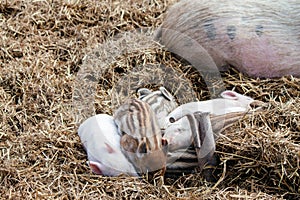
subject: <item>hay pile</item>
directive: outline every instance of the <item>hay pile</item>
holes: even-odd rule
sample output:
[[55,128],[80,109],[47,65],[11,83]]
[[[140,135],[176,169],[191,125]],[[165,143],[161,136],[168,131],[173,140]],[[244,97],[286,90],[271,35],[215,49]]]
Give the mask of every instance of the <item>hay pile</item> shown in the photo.
[[[171,199],[180,198],[197,199],[202,198],[209,199],[219,198],[242,199],[299,198],[300,174],[300,133],[300,78],[286,77],[275,79],[254,79],[246,77],[233,70],[222,74],[223,80],[227,89],[231,89],[269,103],[269,107],[263,112],[241,120],[225,131],[224,136],[219,139],[217,145],[217,154],[222,162],[217,168],[219,179],[218,183],[206,183],[199,174],[186,175],[174,180],[157,180],[151,183],[128,177],[109,178],[93,175],[86,165],[86,156],[76,132],[80,120],[74,109],[73,93],[80,68],[83,64],[84,56],[101,43],[119,33],[143,27],[156,27],[161,23],[165,10],[176,0],[148,0],[112,1],[108,0],[96,1],[91,0],[81,1],[74,0],[32,1],[11,0],[13,1],[1,1],[0,8],[0,155],[0,199],[76,199],[80,198],[89,199],[102,197],[104,199]],[[129,70],[134,70],[133,66],[146,66],[142,64],[163,64],[176,74],[181,71],[176,80],[181,83],[180,87],[193,87],[197,93],[178,100],[183,102],[193,99],[206,99],[210,97],[202,78],[169,53],[157,48],[125,55],[110,65],[105,74],[96,81],[95,97],[93,105],[97,113],[112,113],[114,105],[119,104],[111,101],[114,89],[118,88],[118,80],[126,81]],[[172,92],[176,93],[177,86],[170,86]],[[158,86],[141,82],[149,88]],[[160,74],[151,70],[146,73]]]

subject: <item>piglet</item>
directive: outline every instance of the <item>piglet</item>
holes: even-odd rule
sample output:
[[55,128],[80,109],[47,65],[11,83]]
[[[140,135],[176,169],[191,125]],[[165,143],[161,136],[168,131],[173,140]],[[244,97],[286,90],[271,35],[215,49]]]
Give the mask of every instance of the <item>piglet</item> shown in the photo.
[[213,115],[221,115],[226,114],[232,112],[245,112],[249,111],[257,106],[259,106],[263,104],[262,102],[255,100],[252,98],[238,93],[233,91],[228,91],[228,90],[221,93],[222,98],[218,98],[205,101],[193,102],[187,103],[182,105],[178,107],[174,110],[168,115],[169,120],[174,121],[180,116],[185,115],[181,113],[187,112],[186,113],[188,114],[192,112],[200,111],[203,112],[208,112]]
[[150,172],[154,172],[158,171],[162,169],[162,173],[164,173],[166,162],[167,145],[167,141],[162,139],[161,131],[156,117],[154,113],[149,104],[141,100],[137,99],[129,99],[116,110],[114,114],[114,119],[116,123],[121,134],[121,138],[120,142],[121,146],[121,150],[128,159],[135,167],[138,173],[143,174]]
[[[248,114],[254,111],[251,107],[258,106],[263,106],[263,102],[255,100],[250,97],[243,95],[233,91],[225,91],[221,93],[221,98],[204,101],[186,103],[178,107],[169,114],[166,119],[170,121],[165,131],[164,137],[168,142],[168,147],[170,154],[177,151],[181,149],[185,149],[189,147],[193,140],[190,123],[186,117],[183,116],[200,111],[201,112],[206,112],[210,113],[211,122],[214,135],[215,139],[217,139],[219,134],[222,130],[235,122],[241,118],[246,114]],[[255,107],[256,110],[260,107]]]
[[113,118],[113,117],[106,114],[99,114],[89,118],[81,124],[78,130],[78,134],[85,149],[87,153],[88,159],[88,163],[90,167],[94,173],[99,174],[106,176],[117,176],[121,174],[127,174],[133,176],[138,176],[134,167],[127,159],[121,151],[120,142],[121,137]]
[[[254,100],[251,98],[232,91],[224,91],[221,95],[222,98],[205,101],[195,102],[188,103],[180,106],[170,113],[166,120],[170,120],[170,121],[165,132],[164,137],[168,142],[167,171],[167,175],[177,174],[183,171],[187,173],[193,172],[196,167],[203,169],[204,165],[215,166],[217,165],[217,159],[213,154],[215,146],[214,142],[218,137],[221,132],[244,116],[253,112],[252,106],[265,106],[262,102]],[[209,128],[207,133],[195,130],[195,120],[193,120],[193,115],[197,116],[199,112],[205,114],[201,117],[206,120],[201,120],[197,123],[203,128]],[[204,176],[209,182],[214,180],[211,169],[205,167],[203,173]],[[196,152],[194,147],[199,146],[199,140],[202,146]],[[200,134],[200,139],[194,137]],[[208,120],[209,117],[210,123]]]
[[153,91],[149,89],[145,88],[139,88],[137,91],[140,100],[141,100],[149,104],[151,108],[154,112],[158,121],[160,127],[163,131],[166,127],[165,119],[169,113],[175,109],[178,105],[176,102],[175,97],[164,87],[159,87],[159,90]]

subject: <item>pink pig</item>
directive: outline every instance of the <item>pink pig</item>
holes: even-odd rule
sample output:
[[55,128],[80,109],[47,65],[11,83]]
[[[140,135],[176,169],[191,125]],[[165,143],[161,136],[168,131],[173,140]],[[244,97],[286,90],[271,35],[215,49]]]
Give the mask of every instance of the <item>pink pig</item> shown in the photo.
[[[257,106],[263,106],[263,102],[255,100],[250,97],[243,95],[233,91],[225,91],[221,93],[221,98],[214,99],[205,101],[193,102],[187,103],[180,106],[173,110],[165,119],[170,121],[165,131],[164,138],[168,140],[169,156],[170,158],[174,159],[172,154],[177,155],[177,150],[182,151],[182,149],[187,149],[191,144],[193,140],[192,135],[191,128],[188,120],[185,116],[198,111],[205,112],[209,112],[213,116],[219,116],[230,113],[247,113],[252,110],[252,107]],[[214,130],[215,137],[220,134]],[[224,127],[227,123],[224,117]],[[227,122],[230,124],[231,122]]]
[[105,114],[99,114],[89,118],[81,124],[78,130],[79,135],[82,143],[87,153],[88,157],[88,163],[90,167],[94,173],[103,175],[108,176],[117,176],[121,174],[127,174],[133,176],[138,176],[134,167],[125,157],[121,150],[120,143],[120,136],[116,125],[113,119],[113,117]]
[[269,0],[250,0],[246,1],[242,0],[227,1],[217,0],[182,0],[170,8],[163,23],[159,28],[155,37],[172,52],[184,58],[202,72],[216,72],[218,69],[223,70],[225,66],[229,65],[233,66],[240,71],[254,77],[277,77],[288,75],[300,76],[300,2],[295,0],[283,0],[279,1]]

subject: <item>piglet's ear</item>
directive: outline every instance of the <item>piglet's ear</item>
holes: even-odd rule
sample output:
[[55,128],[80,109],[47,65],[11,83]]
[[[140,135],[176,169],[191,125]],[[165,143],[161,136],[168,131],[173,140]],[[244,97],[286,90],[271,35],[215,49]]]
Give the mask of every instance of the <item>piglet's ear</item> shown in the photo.
[[238,97],[237,93],[233,91],[228,91],[228,90],[223,92],[222,91],[221,96],[226,99],[237,100],[238,98]]
[[94,173],[99,175],[103,175],[102,170],[101,171],[102,164],[101,164],[97,162],[91,161],[89,161],[87,162],[89,166],[93,172]]
[[173,96],[172,95],[166,88],[162,87],[159,88],[159,89],[163,95],[167,100],[172,101],[173,100]]
[[146,88],[138,88],[136,92],[139,96],[139,97],[143,97],[152,93],[152,91]]
[[120,144],[123,150],[126,150],[124,151],[135,153],[137,151],[139,144],[138,145],[138,140],[135,138],[127,134],[125,134],[121,137]]

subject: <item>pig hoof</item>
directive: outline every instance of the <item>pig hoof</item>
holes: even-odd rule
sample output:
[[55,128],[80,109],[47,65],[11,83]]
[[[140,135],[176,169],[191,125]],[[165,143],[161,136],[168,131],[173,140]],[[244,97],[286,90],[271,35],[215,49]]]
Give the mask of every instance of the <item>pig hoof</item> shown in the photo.
[[220,161],[219,157],[214,154],[211,158],[207,163],[204,168],[202,172],[202,174],[206,181],[214,183],[217,182],[218,179],[217,174],[217,167],[220,162]]

